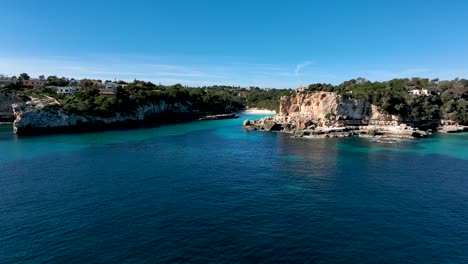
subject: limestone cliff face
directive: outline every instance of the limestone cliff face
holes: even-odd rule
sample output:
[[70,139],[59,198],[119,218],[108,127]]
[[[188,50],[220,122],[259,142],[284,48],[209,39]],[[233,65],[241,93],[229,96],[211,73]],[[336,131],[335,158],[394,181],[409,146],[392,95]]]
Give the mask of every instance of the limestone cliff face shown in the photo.
[[190,107],[178,103],[172,104],[168,104],[163,101],[156,104],[150,104],[139,107],[134,114],[125,114],[117,113],[112,117],[102,117],[74,114],[68,114],[60,108],[52,106],[60,104],[55,99],[48,97],[44,98],[34,98],[24,103],[13,104],[12,106],[15,117],[13,125],[14,132],[20,134],[61,131],[70,130],[77,128],[91,129],[111,125],[121,124],[131,122],[141,122],[158,115],[167,114],[173,114],[176,118],[183,117],[191,118]]
[[305,128],[306,124],[312,122],[319,126],[325,126],[329,127],[333,126],[356,125],[364,125],[387,122],[394,124],[399,124],[402,120],[400,117],[388,114],[382,111],[377,107],[366,101],[350,99],[331,92],[317,92],[315,93],[295,93],[290,96],[285,96],[280,99],[280,109],[279,113],[274,119],[280,122],[296,122],[301,128]]
[[315,93],[296,93],[291,96],[285,96],[280,99],[280,108],[279,115],[292,118],[301,117],[316,119],[322,119],[328,114],[333,114],[337,116],[346,116],[353,119],[361,119],[364,117],[369,115],[370,105],[368,102],[344,98],[334,93],[328,92],[319,92]]
[[358,134],[386,134],[394,136],[403,137],[420,136],[425,134],[410,126],[406,125],[401,117],[386,113],[377,107],[366,101],[350,99],[331,92],[299,93],[294,92],[291,96],[285,96],[280,99],[280,108],[279,112],[276,116],[264,118],[257,121],[245,120],[244,125],[247,129],[256,130],[279,131],[306,134],[341,136],[348,136]]

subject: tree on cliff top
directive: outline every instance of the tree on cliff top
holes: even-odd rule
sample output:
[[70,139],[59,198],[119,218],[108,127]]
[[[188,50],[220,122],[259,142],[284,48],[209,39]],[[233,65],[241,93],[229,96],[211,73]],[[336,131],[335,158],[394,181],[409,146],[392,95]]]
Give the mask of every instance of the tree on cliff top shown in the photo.
[[26,73],[21,73],[19,77],[21,80],[29,80],[30,78],[30,76]]
[[58,77],[54,75],[55,76],[49,76],[47,77],[47,81],[46,85],[53,86],[65,86],[69,85],[69,81],[64,77],[58,78]]

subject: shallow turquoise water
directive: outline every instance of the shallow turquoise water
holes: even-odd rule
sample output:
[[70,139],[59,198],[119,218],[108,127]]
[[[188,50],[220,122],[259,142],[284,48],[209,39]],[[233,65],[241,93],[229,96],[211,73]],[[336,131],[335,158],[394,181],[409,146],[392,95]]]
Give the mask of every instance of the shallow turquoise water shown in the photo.
[[[192,132],[215,129],[216,133],[228,138],[240,138],[244,137],[245,140],[255,140],[256,136],[246,137],[241,128],[233,131],[232,126],[240,125],[243,119],[232,119],[230,120],[220,120],[215,122],[203,121],[181,124],[159,126],[154,128],[136,129],[112,131],[94,133],[72,134],[52,135],[32,137],[19,137],[13,134],[11,125],[0,125],[0,148],[2,152],[0,156],[0,162],[11,161],[37,157],[37,156],[74,151],[94,146],[127,142],[132,142],[144,140],[156,137],[166,137],[181,136]],[[248,115],[249,118],[259,118],[264,115]]]
[[[283,134],[244,131],[241,126],[244,117],[233,120],[206,121],[144,129],[86,134],[19,138],[13,135],[9,126],[0,126],[0,263],[253,263],[468,263],[468,134],[440,135],[429,139],[395,140],[390,143],[355,138],[318,140],[312,139],[294,139]],[[246,116],[251,120],[260,116]]]

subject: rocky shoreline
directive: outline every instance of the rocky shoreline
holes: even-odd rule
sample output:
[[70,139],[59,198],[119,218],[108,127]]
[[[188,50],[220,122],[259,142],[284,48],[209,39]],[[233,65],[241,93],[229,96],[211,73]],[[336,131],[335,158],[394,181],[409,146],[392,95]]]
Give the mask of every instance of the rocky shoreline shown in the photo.
[[414,120],[405,120],[399,116],[391,115],[365,101],[348,99],[331,92],[317,92],[315,93],[295,93],[291,96],[285,96],[280,99],[280,110],[278,114],[272,117],[267,117],[257,120],[244,120],[243,127],[248,130],[273,131],[289,133],[296,137],[325,138],[349,137],[353,136],[366,137],[418,138],[428,137],[435,132],[450,133],[468,131],[468,127],[459,125],[455,122],[447,120],[428,121]]
[[[143,127],[151,127],[163,124],[177,123],[195,121],[200,119],[200,113],[180,103],[168,104],[163,101],[155,104],[150,104],[138,107],[134,113],[130,114],[125,114],[117,113],[113,116],[109,117],[103,117],[73,113],[67,113],[59,107],[53,107],[60,104],[54,98],[48,97],[42,98],[32,98],[28,102],[13,104],[12,106],[15,119],[13,123],[13,132],[19,135],[36,135],[66,133],[80,133],[110,130],[127,129]],[[236,118],[236,114],[212,115],[210,120],[230,118]]]
[[273,131],[289,133],[296,137],[325,138],[350,137],[352,136],[369,137],[385,137],[408,138],[422,138],[430,135],[434,132],[431,130],[424,131],[404,124],[396,125],[360,125],[336,127],[311,127],[303,129],[291,128],[291,124],[277,123],[272,116],[258,120],[244,120],[243,127],[249,130],[268,131]]

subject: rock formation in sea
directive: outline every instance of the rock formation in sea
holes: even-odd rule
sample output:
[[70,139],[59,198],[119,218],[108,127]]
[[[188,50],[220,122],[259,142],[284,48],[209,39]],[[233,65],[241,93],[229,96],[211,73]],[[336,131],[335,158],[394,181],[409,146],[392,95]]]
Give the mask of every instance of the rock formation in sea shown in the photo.
[[[304,92],[295,92],[290,96],[284,96],[280,98],[280,109],[278,114],[272,117],[266,117],[259,120],[245,120],[243,126],[247,129],[251,130],[274,131],[288,132],[299,137],[345,137],[357,135],[360,136],[383,136],[403,138],[425,137],[431,134],[434,128],[440,127],[441,128],[446,127],[450,130],[441,120],[427,124],[424,129],[410,120],[406,120],[399,116],[389,114],[385,112],[378,107],[366,101],[351,99],[332,92],[316,92],[312,93]],[[448,122],[452,127],[460,130],[464,130],[467,128]]]

